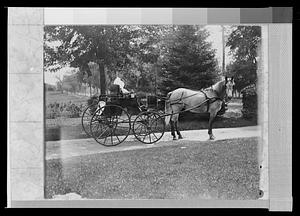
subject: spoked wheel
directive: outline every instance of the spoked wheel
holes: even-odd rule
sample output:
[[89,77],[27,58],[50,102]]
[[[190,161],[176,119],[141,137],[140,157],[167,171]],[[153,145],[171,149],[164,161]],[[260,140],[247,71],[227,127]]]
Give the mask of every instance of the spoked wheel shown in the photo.
[[[98,101],[97,103],[93,103],[93,104],[88,106],[83,112],[82,114],[81,121],[82,127],[84,131],[87,135],[91,136],[90,129],[90,121],[93,115],[97,110],[99,107]],[[105,103],[104,100],[103,103]]]
[[98,105],[96,104],[98,103],[94,104],[93,104],[89,106],[84,110],[82,114],[81,121],[82,127],[84,131],[87,135],[91,136],[89,129],[89,125],[91,118],[93,114],[96,110]]
[[118,145],[124,141],[128,136],[131,128],[130,121],[130,117],[126,111],[122,107],[114,105],[106,105],[106,106],[99,108],[93,115],[90,122],[90,131],[93,138],[100,144],[106,146],[114,146]]
[[163,117],[159,113],[150,111],[147,111],[139,113],[133,123],[133,132],[136,138],[140,141],[146,144],[151,144],[156,142],[160,140],[162,137],[165,131],[165,122]]

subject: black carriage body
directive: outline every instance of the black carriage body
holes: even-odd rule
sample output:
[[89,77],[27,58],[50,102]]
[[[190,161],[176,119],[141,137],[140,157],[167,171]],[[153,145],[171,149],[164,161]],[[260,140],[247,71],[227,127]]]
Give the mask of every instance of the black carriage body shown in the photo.
[[160,96],[154,95],[151,95],[147,96],[147,108],[150,109],[158,111],[163,111],[165,106],[165,98]]
[[[107,95],[103,96],[103,95],[99,97],[99,101],[105,101],[106,103],[106,105],[113,105],[121,107],[127,111],[130,115],[136,115],[141,112],[139,105],[139,104],[136,97],[132,97],[129,93],[129,95]],[[122,109],[112,106],[113,107],[105,108],[104,113],[104,115],[121,115],[122,113]]]

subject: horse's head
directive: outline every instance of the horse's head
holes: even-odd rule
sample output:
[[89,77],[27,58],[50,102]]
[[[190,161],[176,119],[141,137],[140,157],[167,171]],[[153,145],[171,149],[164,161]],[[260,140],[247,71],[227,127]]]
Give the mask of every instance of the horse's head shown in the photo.
[[220,81],[214,85],[212,87],[218,95],[221,98],[226,100],[224,101],[227,101],[231,99],[233,95],[233,90],[234,82],[233,78],[229,78],[225,77],[225,80]]
[[234,80],[233,78],[229,78],[225,77],[226,94],[225,99],[227,100],[231,100],[231,99],[233,96],[233,92],[234,84],[235,86]]

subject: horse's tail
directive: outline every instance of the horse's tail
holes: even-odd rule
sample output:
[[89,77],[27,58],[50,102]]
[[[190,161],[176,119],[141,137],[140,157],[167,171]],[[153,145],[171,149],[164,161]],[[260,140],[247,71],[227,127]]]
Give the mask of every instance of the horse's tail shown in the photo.
[[170,100],[169,100],[172,93],[173,92],[169,92],[167,95],[167,97],[165,103],[165,116],[166,114],[165,118],[165,122],[166,126],[169,124],[171,117],[172,111],[170,103]]

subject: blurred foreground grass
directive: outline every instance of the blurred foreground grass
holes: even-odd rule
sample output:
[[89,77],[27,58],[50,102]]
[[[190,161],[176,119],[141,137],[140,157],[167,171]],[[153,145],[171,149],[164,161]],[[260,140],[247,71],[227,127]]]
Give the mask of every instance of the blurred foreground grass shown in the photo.
[[259,171],[257,157],[257,150],[258,138],[241,138],[235,139],[216,141],[212,142],[208,141],[204,142],[183,141],[179,144],[153,148],[79,156],[61,160],[55,159],[46,161],[46,188],[45,190],[46,198],[52,198],[54,195],[74,192],[80,195],[84,198],[95,199],[190,199],[194,198],[211,199],[257,199],[259,188]]

